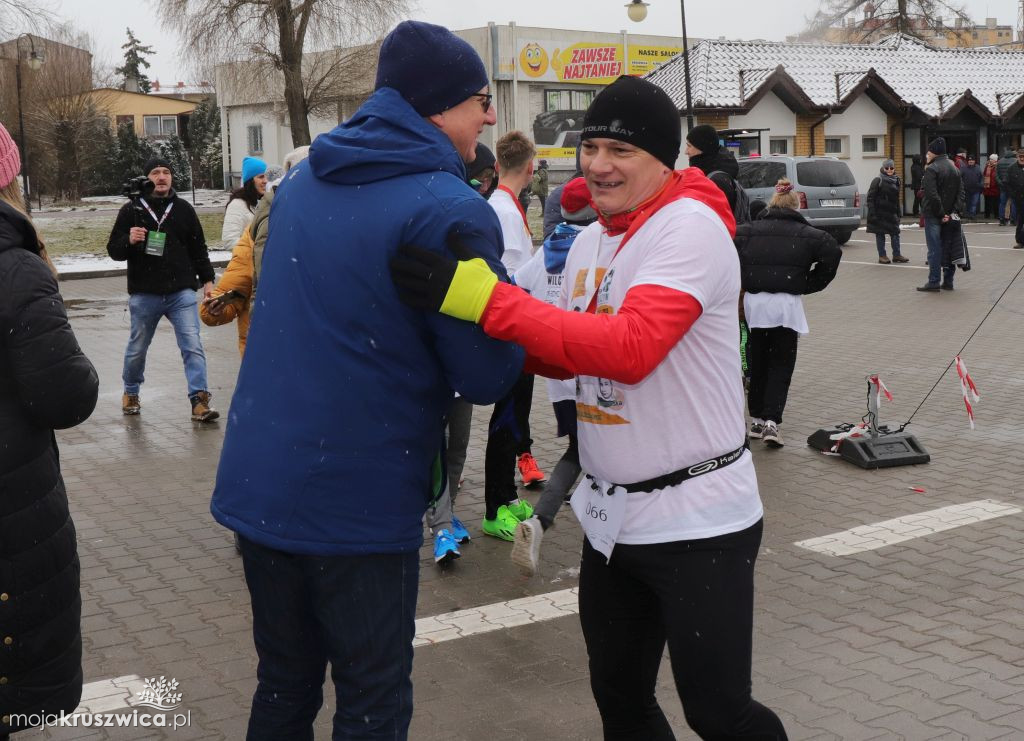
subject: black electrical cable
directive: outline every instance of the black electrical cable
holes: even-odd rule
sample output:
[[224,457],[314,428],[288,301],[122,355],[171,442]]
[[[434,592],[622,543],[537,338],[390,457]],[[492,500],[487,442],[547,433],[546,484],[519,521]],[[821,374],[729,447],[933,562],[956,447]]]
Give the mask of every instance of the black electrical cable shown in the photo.
[[[897,430],[891,430],[879,428],[880,435],[893,434],[903,432],[911,423],[914,417],[941,382],[950,368],[954,365],[957,356],[961,355],[984,323],[1024,270],[1023,265],[1010,281],[957,353],[941,373],[936,381],[906,422],[901,425]],[[871,384],[869,380],[868,385],[868,402],[870,403]],[[870,415],[870,405],[869,412],[861,418],[867,424],[867,419]]]

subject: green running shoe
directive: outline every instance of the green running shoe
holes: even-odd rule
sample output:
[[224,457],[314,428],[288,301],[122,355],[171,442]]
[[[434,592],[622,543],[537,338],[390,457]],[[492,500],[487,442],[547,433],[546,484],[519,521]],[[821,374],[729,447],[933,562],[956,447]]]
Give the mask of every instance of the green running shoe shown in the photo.
[[511,514],[520,522],[527,520],[533,515],[533,507],[528,501],[521,499],[516,499],[506,505]]
[[514,542],[514,533],[519,521],[507,505],[503,505],[498,508],[496,518],[492,520],[484,519],[482,525],[482,529],[485,534],[510,542]]

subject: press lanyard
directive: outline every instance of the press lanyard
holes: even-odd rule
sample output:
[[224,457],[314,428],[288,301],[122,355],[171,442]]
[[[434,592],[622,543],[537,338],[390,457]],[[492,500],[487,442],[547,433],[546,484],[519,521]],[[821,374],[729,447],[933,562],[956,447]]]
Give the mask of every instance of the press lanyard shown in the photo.
[[169,202],[161,217],[158,219],[148,203],[145,199],[139,199],[142,200],[143,205],[149,213],[157,225],[156,229],[158,232],[171,211],[173,206],[173,201]]
[[506,185],[499,185],[497,189],[502,190],[508,194],[517,208],[523,220],[524,225],[527,232],[532,239],[532,231],[530,228],[525,211],[517,197]]

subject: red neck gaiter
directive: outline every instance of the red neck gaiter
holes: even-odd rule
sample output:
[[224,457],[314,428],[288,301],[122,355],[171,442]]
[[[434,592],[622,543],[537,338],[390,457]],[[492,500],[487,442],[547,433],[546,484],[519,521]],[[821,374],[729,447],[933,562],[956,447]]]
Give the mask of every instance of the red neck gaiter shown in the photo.
[[632,235],[654,214],[663,207],[682,198],[690,198],[700,201],[712,209],[720,217],[731,236],[735,237],[736,227],[735,219],[725,194],[696,167],[690,167],[684,170],[673,171],[663,188],[653,196],[629,211],[617,214],[607,215],[601,212],[591,203],[599,215],[598,219],[610,237],[626,233],[619,249],[621,249]]
[[508,194],[517,208],[523,220],[524,225],[528,233],[532,238],[532,234],[526,214],[518,197],[511,189],[504,185],[499,185],[496,189],[502,190]]

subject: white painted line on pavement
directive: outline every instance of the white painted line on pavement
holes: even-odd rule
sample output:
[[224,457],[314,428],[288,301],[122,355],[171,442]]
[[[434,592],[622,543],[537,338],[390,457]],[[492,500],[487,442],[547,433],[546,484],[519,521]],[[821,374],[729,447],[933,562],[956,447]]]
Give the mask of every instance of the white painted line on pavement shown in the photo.
[[989,499],[985,499],[945,507],[858,527],[824,536],[796,542],[797,546],[830,556],[846,556],[894,544],[991,519],[1024,512],[1020,507]]
[[531,624],[578,613],[577,587],[563,590],[427,617],[416,620],[416,635],[413,643],[414,647],[426,646],[473,635],[477,635],[516,626]]
[[[415,648],[518,626],[538,623],[557,618],[578,614],[577,587],[567,589],[416,619],[416,633],[413,644]],[[145,689],[145,680],[136,674],[91,682],[84,685],[81,701],[75,713],[106,713],[131,706],[138,693]]]
[[918,266],[906,264],[896,264],[895,267],[876,262],[857,261],[843,259],[841,265],[863,265],[879,267],[883,267],[896,270],[917,269],[928,270],[927,266]]
[[[839,556],[862,552],[974,523],[1022,512],[1021,508],[993,500],[979,500],[863,526],[830,535],[797,542],[797,546],[828,555]],[[566,589],[417,619],[414,647],[423,647],[457,639],[578,614],[578,587]],[[76,713],[108,712],[130,706],[132,701],[145,686],[145,681],[136,674],[92,682],[84,685],[82,699]]]
[[[1002,251],[1015,251],[1019,248],[980,245],[972,244],[968,244],[970,250],[980,249]],[[905,240],[901,240],[901,248],[909,246],[926,247],[925,243],[910,242]],[[847,241],[853,243],[853,242],[873,245],[877,244],[873,240],[851,239]],[[843,260],[843,265],[850,261]]]

